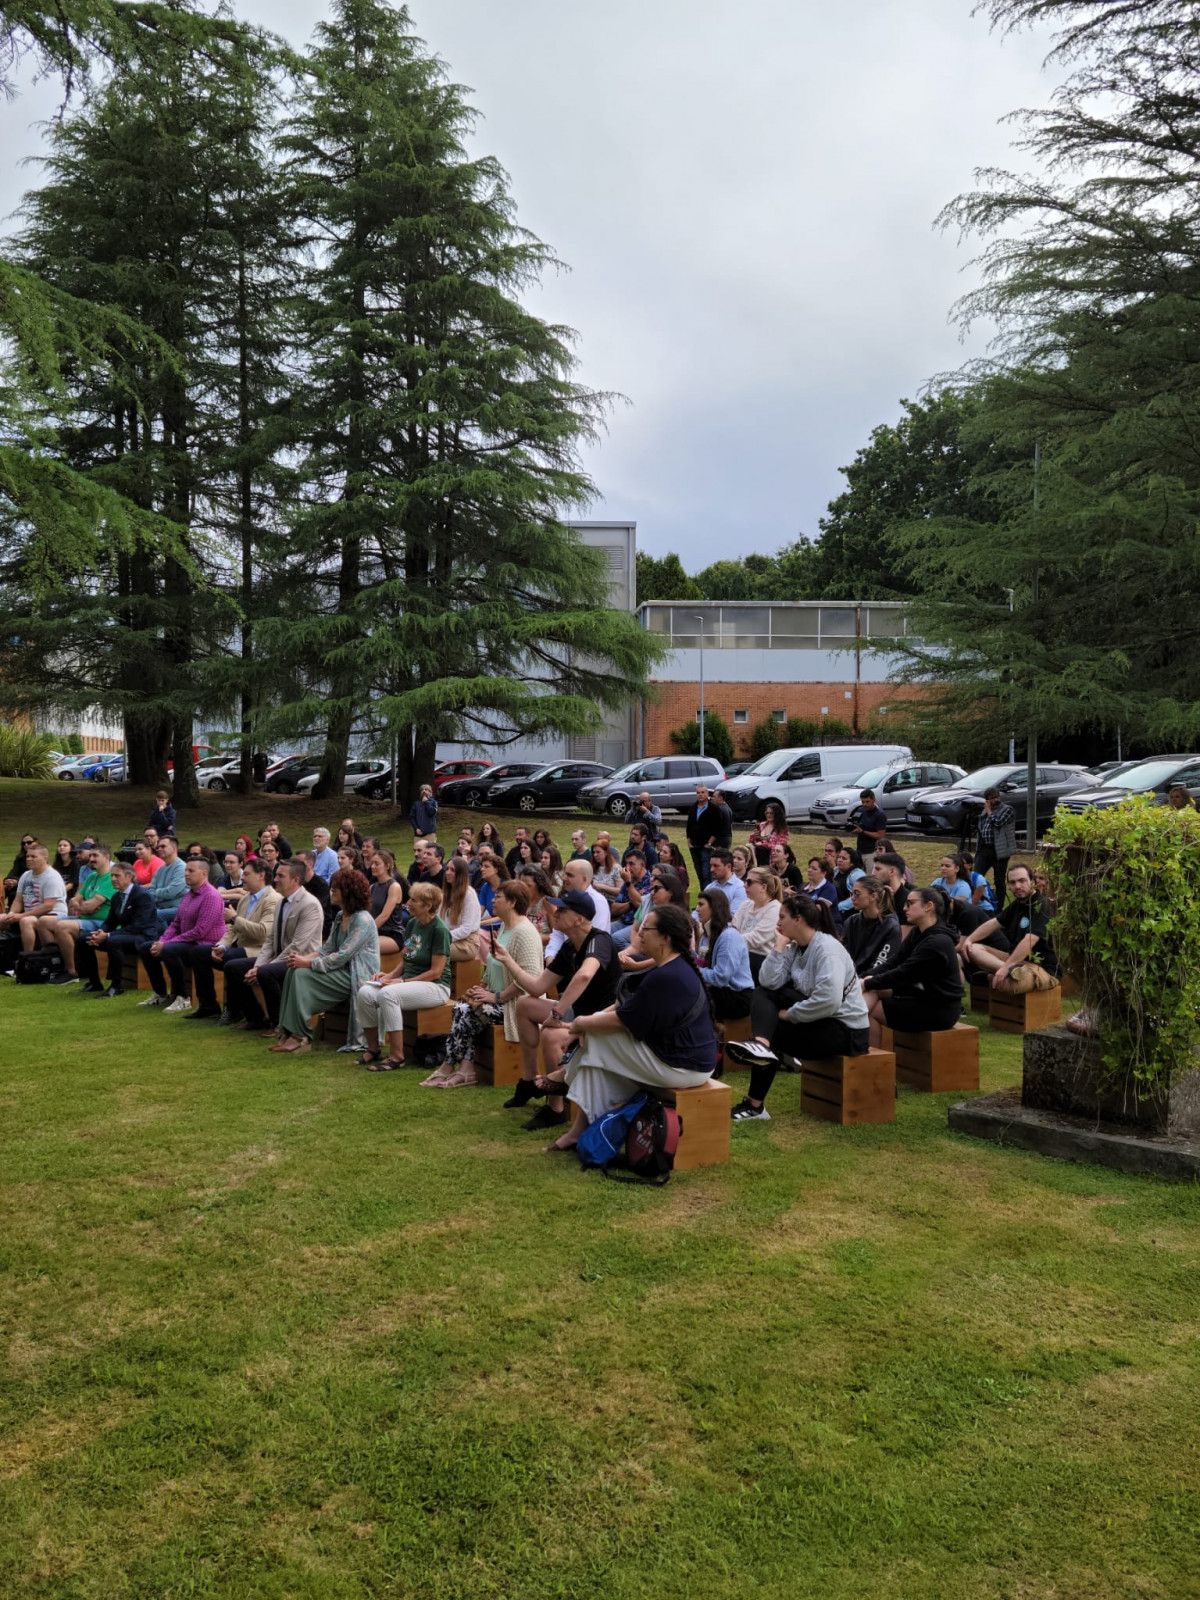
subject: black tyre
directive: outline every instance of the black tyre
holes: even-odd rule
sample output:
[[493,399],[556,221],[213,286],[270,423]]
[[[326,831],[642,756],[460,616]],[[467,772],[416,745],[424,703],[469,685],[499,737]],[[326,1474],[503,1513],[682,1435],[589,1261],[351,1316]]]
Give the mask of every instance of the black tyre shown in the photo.
[[613,818],[619,821],[625,817],[630,809],[630,802],[627,796],[621,795],[613,795],[607,803],[606,809]]
[[486,791],[482,788],[472,786],[465,791],[462,798],[463,803],[466,807],[475,809],[483,807],[486,797]]
[[226,781],[220,777],[214,777],[210,782],[208,786],[211,791],[225,791],[227,787]]
[[282,795],[289,795],[295,792],[295,784],[291,779],[283,778],[275,786],[275,792]]
[[531,814],[537,811],[538,797],[533,790],[521,792],[517,801],[517,809],[525,814]]

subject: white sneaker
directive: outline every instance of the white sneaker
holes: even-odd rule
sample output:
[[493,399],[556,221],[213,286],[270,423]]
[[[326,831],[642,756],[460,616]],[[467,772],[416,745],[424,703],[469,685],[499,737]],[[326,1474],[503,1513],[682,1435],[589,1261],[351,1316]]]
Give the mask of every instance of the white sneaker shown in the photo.
[[778,1059],[769,1047],[755,1040],[743,1042],[732,1042],[726,1046],[725,1054],[732,1060],[745,1065],[756,1065],[779,1064]]
[[190,999],[180,995],[166,1006],[166,1014],[176,1014],[190,1012],[192,1009],[192,1004]]
[[138,1003],[139,1008],[153,1008],[166,1006],[168,1003],[167,997],[152,993],[150,996]]

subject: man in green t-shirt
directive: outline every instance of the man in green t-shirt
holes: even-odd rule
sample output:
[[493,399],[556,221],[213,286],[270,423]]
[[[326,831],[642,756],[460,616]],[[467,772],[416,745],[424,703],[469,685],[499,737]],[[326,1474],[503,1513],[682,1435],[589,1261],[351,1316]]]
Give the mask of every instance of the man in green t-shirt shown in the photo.
[[114,892],[111,874],[111,853],[106,845],[97,843],[90,846],[87,870],[82,878],[78,892],[68,900],[66,918],[51,916],[40,918],[37,925],[42,941],[56,943],[63,961],[63,971],[50,979],[51,984],[66,985],[78,982],[74,956],[76,936],[90,934],[103,927]]

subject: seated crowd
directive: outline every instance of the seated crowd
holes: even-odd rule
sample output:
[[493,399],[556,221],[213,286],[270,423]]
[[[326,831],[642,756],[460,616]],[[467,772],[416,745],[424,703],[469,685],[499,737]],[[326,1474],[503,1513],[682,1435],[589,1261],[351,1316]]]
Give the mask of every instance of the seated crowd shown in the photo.
[[[507,1108],[543,1101],[525,1128],[560,1130],[550,1150],[571,1150],[589,1120],[629,1098],[633,1086],[684,1089],[722,1072],[722,1056],[750,1069],[749,1090],[732,1112],[735,1121],[770,1120],[764,1101],[784,1063],[863,1054],[881,1042],[883,1027],[918,1033],[953,1028],[962,1014],[965,978],[977,971],[996,987],[1018,992],[1055,984],[1059,968],[1047,924],[1052,908],[1047,885],[1021,863],[1009,862],[1006,905],[964,855],[948,854],[933,885],[920,888],[873,818],[852,847],[835,838],[800,873],[782,815],[768,815],[745,846],[719,843],[706,790],[699,826],[689,813],[689,858],[700,879],[693,912],[687,858],[665,833],[648,795],[632,810],[626,842],[574,830],[566,857],[546,831],[519,826],[508,850],[491,823],[464,828],[452,853],[428,830],[415,833],[412,859],[402,872],[395,853],[345,819],[336,831],[314,828],[311,849],[294,850],[273,821],[224,852],[176,839],[168,796],[162,794],[149,827],[117,857],[97,838],[44,844],[27,833],[6,885],[0,925],[0,971],[10,971],[22,953],[55,950],[60,968],[48,981],[100,1000],[122,995],[129,965],[141,964],[150,988],[140,1006],[266,1036],[274,1054],[306,1052],[316,1016],[342,1010],[347,1018],[345,1046],[366,1070],[383,1073],[405,1067],[405,1021],[421,1011],[450,1006],[442,1060],[421,1087],[454,1089],[476,1084],[476,1053],[491,1028],[520,1050],[521,1074]],[[454,966],[482,961],[481,976],[452,999]],[[747,1020],[749,1038],[722,1046],[723,1025]]]

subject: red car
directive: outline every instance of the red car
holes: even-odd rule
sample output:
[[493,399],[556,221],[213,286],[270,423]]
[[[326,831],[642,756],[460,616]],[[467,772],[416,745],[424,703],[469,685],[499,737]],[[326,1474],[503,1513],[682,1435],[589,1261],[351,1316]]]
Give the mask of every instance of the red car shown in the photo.
[[445,762],[434,768],[433,783],[435,795],[439,792],[443,784],[455,779],[478,776],[486,771],[494,764],[489,761],[480,759],[464,759]]

